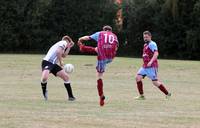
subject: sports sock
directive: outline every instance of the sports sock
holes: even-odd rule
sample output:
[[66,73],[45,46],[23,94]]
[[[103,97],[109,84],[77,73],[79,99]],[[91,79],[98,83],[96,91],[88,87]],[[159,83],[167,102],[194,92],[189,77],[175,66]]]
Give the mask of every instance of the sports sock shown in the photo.
[[137,84],[138,91],[140,95],[143,95],[143,85],[142,81],[138,81]]
[[45,95],[46,91],[47,82],[41,82],[41,84],[43,95]]
[[69,83],[64,83],[66,89],[68,93],[69,98],[70,97],[74,97],[72,91],[71,84]]
[[98,79],[97,81],[97,85],[98,93],[100,97],[103,96],[103,83],[102,79]]
[[168,92],[164,86],[164,85],[161,84],[158,88],[166,95],[168,95]]
[[96,53],[95,48],[90,46],[80,45],[80,50],[81,52],[85,52],[95,54]]

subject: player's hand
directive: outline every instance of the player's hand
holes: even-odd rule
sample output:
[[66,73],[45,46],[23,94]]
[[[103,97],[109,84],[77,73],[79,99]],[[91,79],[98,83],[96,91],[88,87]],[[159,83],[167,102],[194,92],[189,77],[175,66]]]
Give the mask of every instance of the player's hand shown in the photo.
[[60,61],[60,65],[63,69],[64,65],[64,62],[62,61]]
[[95,49],[96,53],[98,53],[98,48],[96,46]]
[[152,63],[151,60],[147,65],[147,67],[151,67]]
[[79,39],[77,43],[78,46],[83,45],[81,41]]
[[70,48],[74,46],[74,42],[72,42],[74,41],[70,42]]
[[71,41],[71,42],[67,44],[67,47],[70,48],[74,46],[74,42]]

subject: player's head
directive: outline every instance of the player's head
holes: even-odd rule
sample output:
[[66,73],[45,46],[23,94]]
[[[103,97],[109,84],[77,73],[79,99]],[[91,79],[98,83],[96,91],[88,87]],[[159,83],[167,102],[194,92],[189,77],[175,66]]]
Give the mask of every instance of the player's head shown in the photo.
[[151,41],[151,38],[152,36],[150,31],[144,31],[143,34],[143,38],[145,42],[147,42]]
[[112,27],[108,25],[104,25],[106,26],[103,26],[103,31],[112,31]]
[[62,41],[63,40],[70,43],[71,41],[72,43],[72,39],[68,36],[66,35],[62,37]]

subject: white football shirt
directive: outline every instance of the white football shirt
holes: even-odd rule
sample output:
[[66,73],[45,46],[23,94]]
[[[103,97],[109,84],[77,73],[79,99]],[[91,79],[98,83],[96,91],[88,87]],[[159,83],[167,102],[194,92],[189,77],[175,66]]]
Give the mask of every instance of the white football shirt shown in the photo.
[[57,58],[57,53],[56,52],[59,47],[61,47],[63,50],[66,49],[67,42],[63,40],[61,41],[60,41],[55,44],[51,47],[46,55],[43,59],[44,60],[48,61],[54,64],[58,63],[57,62],[58,56]]

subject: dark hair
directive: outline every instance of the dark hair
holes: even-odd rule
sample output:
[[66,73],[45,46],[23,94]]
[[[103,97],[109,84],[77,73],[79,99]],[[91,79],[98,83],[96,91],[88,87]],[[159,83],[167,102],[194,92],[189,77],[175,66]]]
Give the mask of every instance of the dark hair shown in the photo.
[[149,31],[145,31],[144,30],[143,35],[147,35],[152,36],[151,32]]
[[108,25],[106,25],[103,27],[103,31],[112,31],[112,27]]

